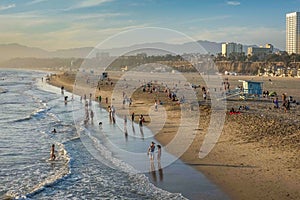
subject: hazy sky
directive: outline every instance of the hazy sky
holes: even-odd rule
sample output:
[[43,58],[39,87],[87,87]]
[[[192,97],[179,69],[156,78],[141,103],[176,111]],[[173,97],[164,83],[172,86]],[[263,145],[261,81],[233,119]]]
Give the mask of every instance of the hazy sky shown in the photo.
[[[279,48],[285,50],[285,14],[289,12],[300,11],[300,0],[239,0],[235,1],[217,0],[0,0],[0,43],[17,43],[29,46],[39,47],[50,50],[78,47],[95,46],[111,36],[120,32],[134,28],[151,27],[158,27],[172,29],[183,33],[189,36],[195,40],[206,40],[220,42],[239,42],[245,44],[252,44],[263,45],[266,43],[270,43]],[[176,43],[185,42],[178,38],[169,38],[165,37],[163,41]],[[119,43],[114,46],[122,45]]]

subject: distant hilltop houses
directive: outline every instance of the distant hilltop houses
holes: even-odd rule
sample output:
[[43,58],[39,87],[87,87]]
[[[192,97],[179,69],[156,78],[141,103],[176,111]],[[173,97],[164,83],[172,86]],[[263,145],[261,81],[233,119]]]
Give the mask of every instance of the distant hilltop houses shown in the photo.
[[282,65],[271,65],[269,66],[264,68],[258,69],[258,75],[261,76],[270,76],[287,77],[299,77],[300,79],[300,68],[294,67],[285,67]]

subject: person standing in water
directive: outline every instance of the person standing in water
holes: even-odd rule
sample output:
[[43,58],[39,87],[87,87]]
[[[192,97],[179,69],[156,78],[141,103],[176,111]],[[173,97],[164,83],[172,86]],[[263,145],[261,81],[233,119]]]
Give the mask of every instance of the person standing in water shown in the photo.
[[157,145],[158,150],[157,151],[157,159],[160,163],[161,157],[161,145]]
[[117,123],[116,122],[115,116],[115,112],[116,112],[114,107],[112,104],[111,109],[111,115],[113,124]]
[[53,143],[50,150],[50,160],[55,160],[56,159],[55,152],[55,146]]
[[147,155],[148,154],[151,161],[155,160],[154,159],[155,144],[153,141],[152,141],[148,149]]
[[110,106],[108,106],[109,119],[111,123],[112,121],[112,111]]
[[141,114],[139,118],[139,123],[140,127],[143,126],[144,118],[142,114]]
[[136,113],[132,112],[131,116],[132,124],[134,122],[135,114]]
[[93,123],[94,114],[93,110],[90,110],[91,122]]

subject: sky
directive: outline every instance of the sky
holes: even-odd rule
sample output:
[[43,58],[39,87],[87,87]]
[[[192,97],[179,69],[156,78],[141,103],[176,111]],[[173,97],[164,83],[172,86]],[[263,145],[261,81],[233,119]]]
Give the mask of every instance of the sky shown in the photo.
[[[186,42],[185,36],[193,40],[206,40],[216,42],[235,42],[250,45],[254,44],[259,45],[270,43],[281,50],[285,50],[285,14],[291,12],[300,11],[300,0],[213,0],[0,0],[0,44],[17,43],[23,45],[51,50],[85,47],[94,47],[108,40],[112,40],[117,33],[122,36],[124,42],[109,42],[110,47],[124,46],[135,41],[131,36],[121,33],[147,27],[155,27],[179,33],[169,37],[165,35],[160,38],[154,37],[153,42],[160,41],[171,43],[182,43]],[[146,28],[139,42],[141,42],[143,37],[153,38]],[[147,42],[151,42],[150,38]]]

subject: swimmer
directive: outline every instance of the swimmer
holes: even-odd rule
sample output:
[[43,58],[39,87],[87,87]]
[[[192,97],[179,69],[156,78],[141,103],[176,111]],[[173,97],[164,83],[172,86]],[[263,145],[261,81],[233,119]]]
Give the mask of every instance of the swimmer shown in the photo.
[[52,132],[53,133],[57,133],[56,129],[54,128]]

